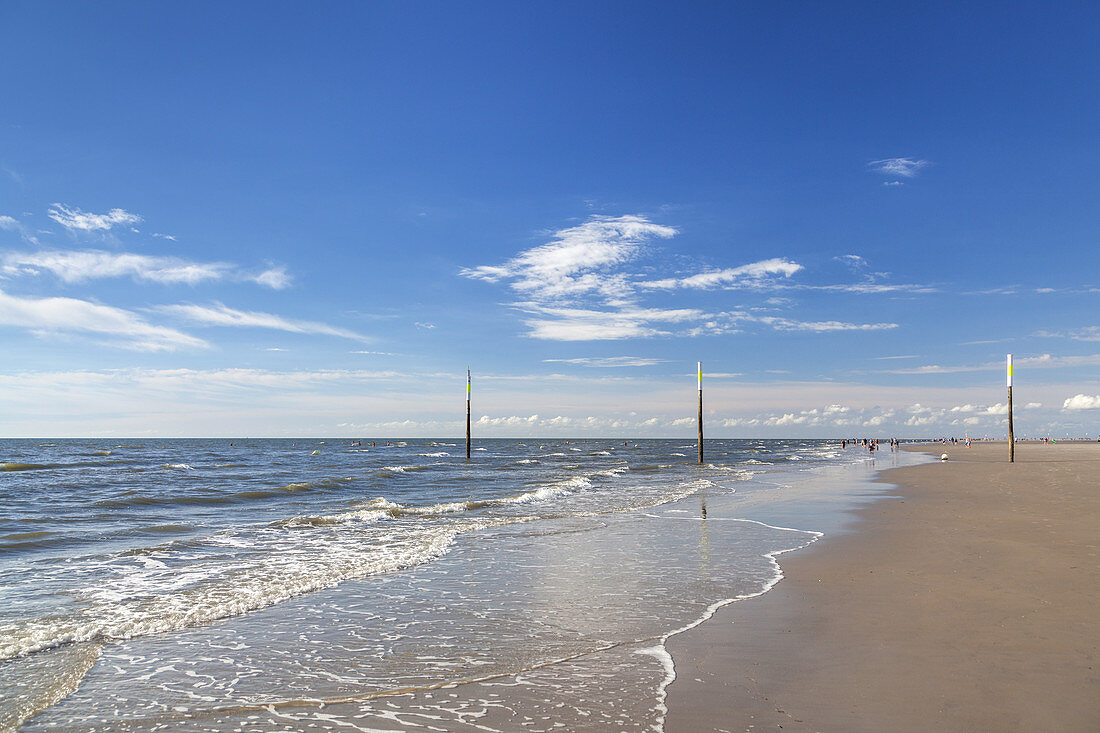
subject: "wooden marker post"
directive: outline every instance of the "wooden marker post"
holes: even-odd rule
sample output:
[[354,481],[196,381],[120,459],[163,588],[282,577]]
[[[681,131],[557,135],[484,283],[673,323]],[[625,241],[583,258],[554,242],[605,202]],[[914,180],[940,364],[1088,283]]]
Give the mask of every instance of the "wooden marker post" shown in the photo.
[[466,395],[466,458],[469,459],[471,455],[471,381],[470,370],[468,366],[467,376]]
[[1013,416],[1013,400],[1012,396],[1013,378],[1013,367],[1012,354],[1007,354],[1007,389],[1008,411],[1008,434],[1010,462],[1014,462],[1014,439]]
[[701,466],[704,461],[703,434],[703,396],[701,360],[698,364],[698,462]]

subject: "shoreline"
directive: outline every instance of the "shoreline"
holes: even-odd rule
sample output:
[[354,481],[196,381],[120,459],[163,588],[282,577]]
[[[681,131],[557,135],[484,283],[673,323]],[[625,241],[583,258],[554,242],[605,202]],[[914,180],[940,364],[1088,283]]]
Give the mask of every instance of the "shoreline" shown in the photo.
[[666,731],[854,731],[1095,730],[1100,728],[1100,680],[1095,664],[1099,645],[1089,590],[1100,587],[1095,534],[1100,507],[1100,443],[1017,444],[1015,465],[1007,463],[1005,442],[988,442],[969,447],[934,445],[908,448],[932,455],[949,452],[951,461],[883,470],[875,480],[893,487],[891,495],[856,510],[854,526],[783,559],[784,579],[767,594],[723,607],[697,627],[669,639],[668,649],[676,663],[676,679],[667,689]]

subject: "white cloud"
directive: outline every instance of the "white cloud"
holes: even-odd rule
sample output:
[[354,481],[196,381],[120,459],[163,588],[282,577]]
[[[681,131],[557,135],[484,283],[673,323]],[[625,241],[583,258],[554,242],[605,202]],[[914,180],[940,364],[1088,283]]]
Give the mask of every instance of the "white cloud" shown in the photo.
[[865,258],[861,256],[853,254],[848,254],[835,257],[833,259],[846,265],[854,271],[861,272],[868,268],[868,264]]
[[622,264],[638,256],[645,242],[655,237],[670,238],[678,232],[674,228],[655,224],[639,216],[604,217],[596,216],[583,224],[555,232],[550,242],[522,252],[502,266],[482,266],[460,270],[462,276],[493,282],[511,280],[511,287],[529,297],[541,300],[595,294],[612,297],[621,297],[630,291],[625,275],[607,272],[609,267]]
[[705,272],[680,279],[667,279],[638,283],[642,287],[658,289],[686,288],[701,289],[709,289],[717,287],[733,288],[748,285],[759,285],[762,280],[768,277],[778,275],[789,277],[803,269],[802,265],[783,258],[772,258],[736,267]]
[[1071,339],[1083,341],[1100,341],[1100,326],[1091,326],[1089,327],[1085,327],[1072,332],[1069,335]]
[[35,245],[39,245],[39,240],[31,233],[27,229],[21,222],[10,216],[4,215],[0,215],[0,230],[13,231],[18,232],[21,238],[25,241]]
[[1065,400],[1063,404],[1063,410],[1070,410],[1100,409],[1100,395],[1094,395],[1078,394]]
[[603,311],[574,308],[559,308],[545,307],[532,303],[516,304],[521,310],[551,317],[530,319],[524,322],[531,330],[529,334],[532,338],[547,340],[576,341],[589,340],[616,340],[630,338],[649,337],[670,334],[651,325],[655,323],[678,323],[697,319],[704,314],[694,309],[649,309],[634,307],[627,307],[614,311]]
[[[1069,356],[1054,356],[1050,354],[1044,354],[1033,357],[1014,357],[1014,365],[1018,376],[1020,367],[1035,369],[1035,368],[1066,368],[1088,366],[1100,366],[1100,354]],[[976,365],[958,365],[954,366],[926,365],[916,367],[891,370],[885,370],[881,373],[902,374],[940,374],[973,372],[995,370],[1003,370],[1006,364],[1003,360]]]
[[536,414],[525,417],[519,416],[491,417],[487,415],[483,415],[476,421],[476,425],[481,426],[507,426],[534,425],[539,422],[539,416]]
[[146,351],[170,351],[182,348],[202,348],[208,346],[206,342],[174,329],[153,325],[134,313],[125,310],[73,298],[20,298],[0,291],[0,324],[25,329],[44,336],[76,332],[98,334],[109,337],[109,344]]
[[835,321],[825,321],[807,322],[775,317],[754,317],[752,320],[769,325],[777,330],[786,331],[807,331],[821,333],[844,331],[872,331],[893,329],[899,326],[895,323],[867,323],[863,324]]
[[205,281],[221,279],[233,266],[225,263],[196,263],[170,257],[158,257],[126,253],[113,253],[95,250],[83,251],[50,251],[6,254],[3,258],[3,270],[6,274],[35,273],[41,270],[50,271],[66,283],[75,283],[94,279],[127,276],[137,279],[169,284],[183,283],[193,285]]
[[186,304],[154,307],[152,310],[204,325],[215,326],[264,328],[296,333],[326,335],[334,336],[362,341],[370,341],[367,337],[349,330],[317,322],[298,320],[292,320],[268,313],[243,311],[230,308],[220,303],[209,306]]
[[291,278],[286,271],[285,266],[279,266],[267,270],[252,278],[257,283],[271,288],[277,290],[282,290],[289,286],[291,282]]
[[905,293],[923,294],[940,292],[939,289],[931,286],[915,284],[888,284],[872,282],[862,282],[847,284],[821,285],[813,286],[809,285],[777,286],[777,289],[790,289],[813,290],[827,292],[843,292],[859,294],[879,294],[900,292]]
[[221,262],[194,262],[175,257],[110,252],[99,250],[52,250],[31,252],[9,252],[0,259],[0,273],[10,276],[50,272],[66,283],[81,283],[89,280],[129,276],[136,280],[166,284],[185,284],[194,286],[201,283],[227,279],[250,280],[275,289],[282,289],[289,284],[290,278],[282,267],[271,269],[257,276],[246,276],[233,264]]
[[543,361],[549,363],[564,363],[590,367],[610,368],[625,367],[640,367],[651,366],[669,361],[664,359],[624,356],[619,357],[589,358],[557,359],[544,359]]
[[48,211],[49,217],[71,231],[90,231],[109,230],[115,226],[136,224],[142,221],[141,217],[119,208],[112,209],[107,214],[95,214],[83,211],[75,207],[71,208],[56,202]]
[[[833,286],[790,285],[778,282],[802,270],[804,266],[784,258],[770,258],[733,267],[678,277],[647,279],[622,267],[640,256],[651,239],[673,237],[678,230],[653,223],[640,216],[616,217],[594,217],[580,225],[552,233],[553,241],[524,251],[502,265],[486,265],[460,270],[462,276],[494,283],[507,282],[510,288],[525,296],[523,300],[508,305],[530,316],[523,321],[531,338],[564,341],[613,340],[667,336],[697,336],[739,333],[744,323],[759,323],[780,331],[809,331],[821,333],[844,331],[875,331],[896,328],[894,323],[852,323],[833,320],[811,321],[751,315],[746,312],[709,313],[696,308],[647,308],[640,303],[642,296],[656,297],[655,291],[730,289],[756,290],[812,288],[864,293],[931,292],[926,286],[880,284],[872,282]],[[866,266],[858,255],[849,255],[841,260]],[[666,324],[687,324],[674,332]],[[793,302],[785,299],[778,304],[787,307]],[[884,273],[870,273],[867,278],[880,277]]]
[[922,169],[929,165],[929,161],[902,157],[870,161],[867,165],[874,171],[885,175],[912,178]]

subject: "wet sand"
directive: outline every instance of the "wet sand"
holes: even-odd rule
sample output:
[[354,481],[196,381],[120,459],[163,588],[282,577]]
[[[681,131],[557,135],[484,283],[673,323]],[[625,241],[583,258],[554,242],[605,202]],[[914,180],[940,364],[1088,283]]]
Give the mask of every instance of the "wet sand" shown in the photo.
[[808,550],[783,557],[784,579],[767,595],[728,606],[704,624],[668,641],[678,677],[668,690],[668,733],[703,731],[1100,731],[1100,627],[1100,566],[1100,443],[1018,444],[1015,464],[1008,464],[1006,443],[928,447],[930,454],[950,453],[950,461],[886,471],[880,479],[898,486],[888,497],[859,511],[852,532],[825,538]]

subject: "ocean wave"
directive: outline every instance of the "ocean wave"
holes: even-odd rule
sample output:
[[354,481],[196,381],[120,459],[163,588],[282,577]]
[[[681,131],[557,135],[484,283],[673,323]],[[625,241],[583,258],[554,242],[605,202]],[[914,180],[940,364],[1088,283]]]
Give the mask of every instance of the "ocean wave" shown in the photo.
[[191,465],[183,463],[165,463],[167,464],[162,464],[161,468],[167,469],[190,470],[196,470]]
[[435,452],[433,453],[421,453],[417,455],[424,457],[447,457],[451,454],[447,452]]
[[378,473],[379,476],[384,477],[396,474],[402,474],[410,472],[429,470],[433,466],[429,465],[397,465],[395,466],[384,466]]
[[[16,658],[72,643],[126,639],[201,625],[276,604],[294,597],[333,586],[349,579],[390,572],[418,565],[447,553],[457,535],[508,521],[500,520],[406,527],[366,543],[356,535],[342,537],[329,532],[291,552],[284,552],[284,543],[260,535],[250,538],[227,538],[253,550],[253,559],[238,559],[228,568],[215,561],[196,561],[173,569],[157,558],[115,557],[114,562],[118,570],[109,580],[76,591],[83,607],[80,613],[0,623],[0,659]],[[258,542],[264,551],[255,551]]]
[[375,522],[390,517],[397,516],[397,512],[402,509],[401,505],[392,502],[382,497],[378,497],[372,500],[361,503],[355,510],[328,515],[304,516],[298,516],[274,522],[269,526],[276,527],[315,527],[335,525],[356,522]]
[[18,471],[39,470],[48,469],[56,466],[54,464],[40,464],[11,462],[0,462],[0,471]]

